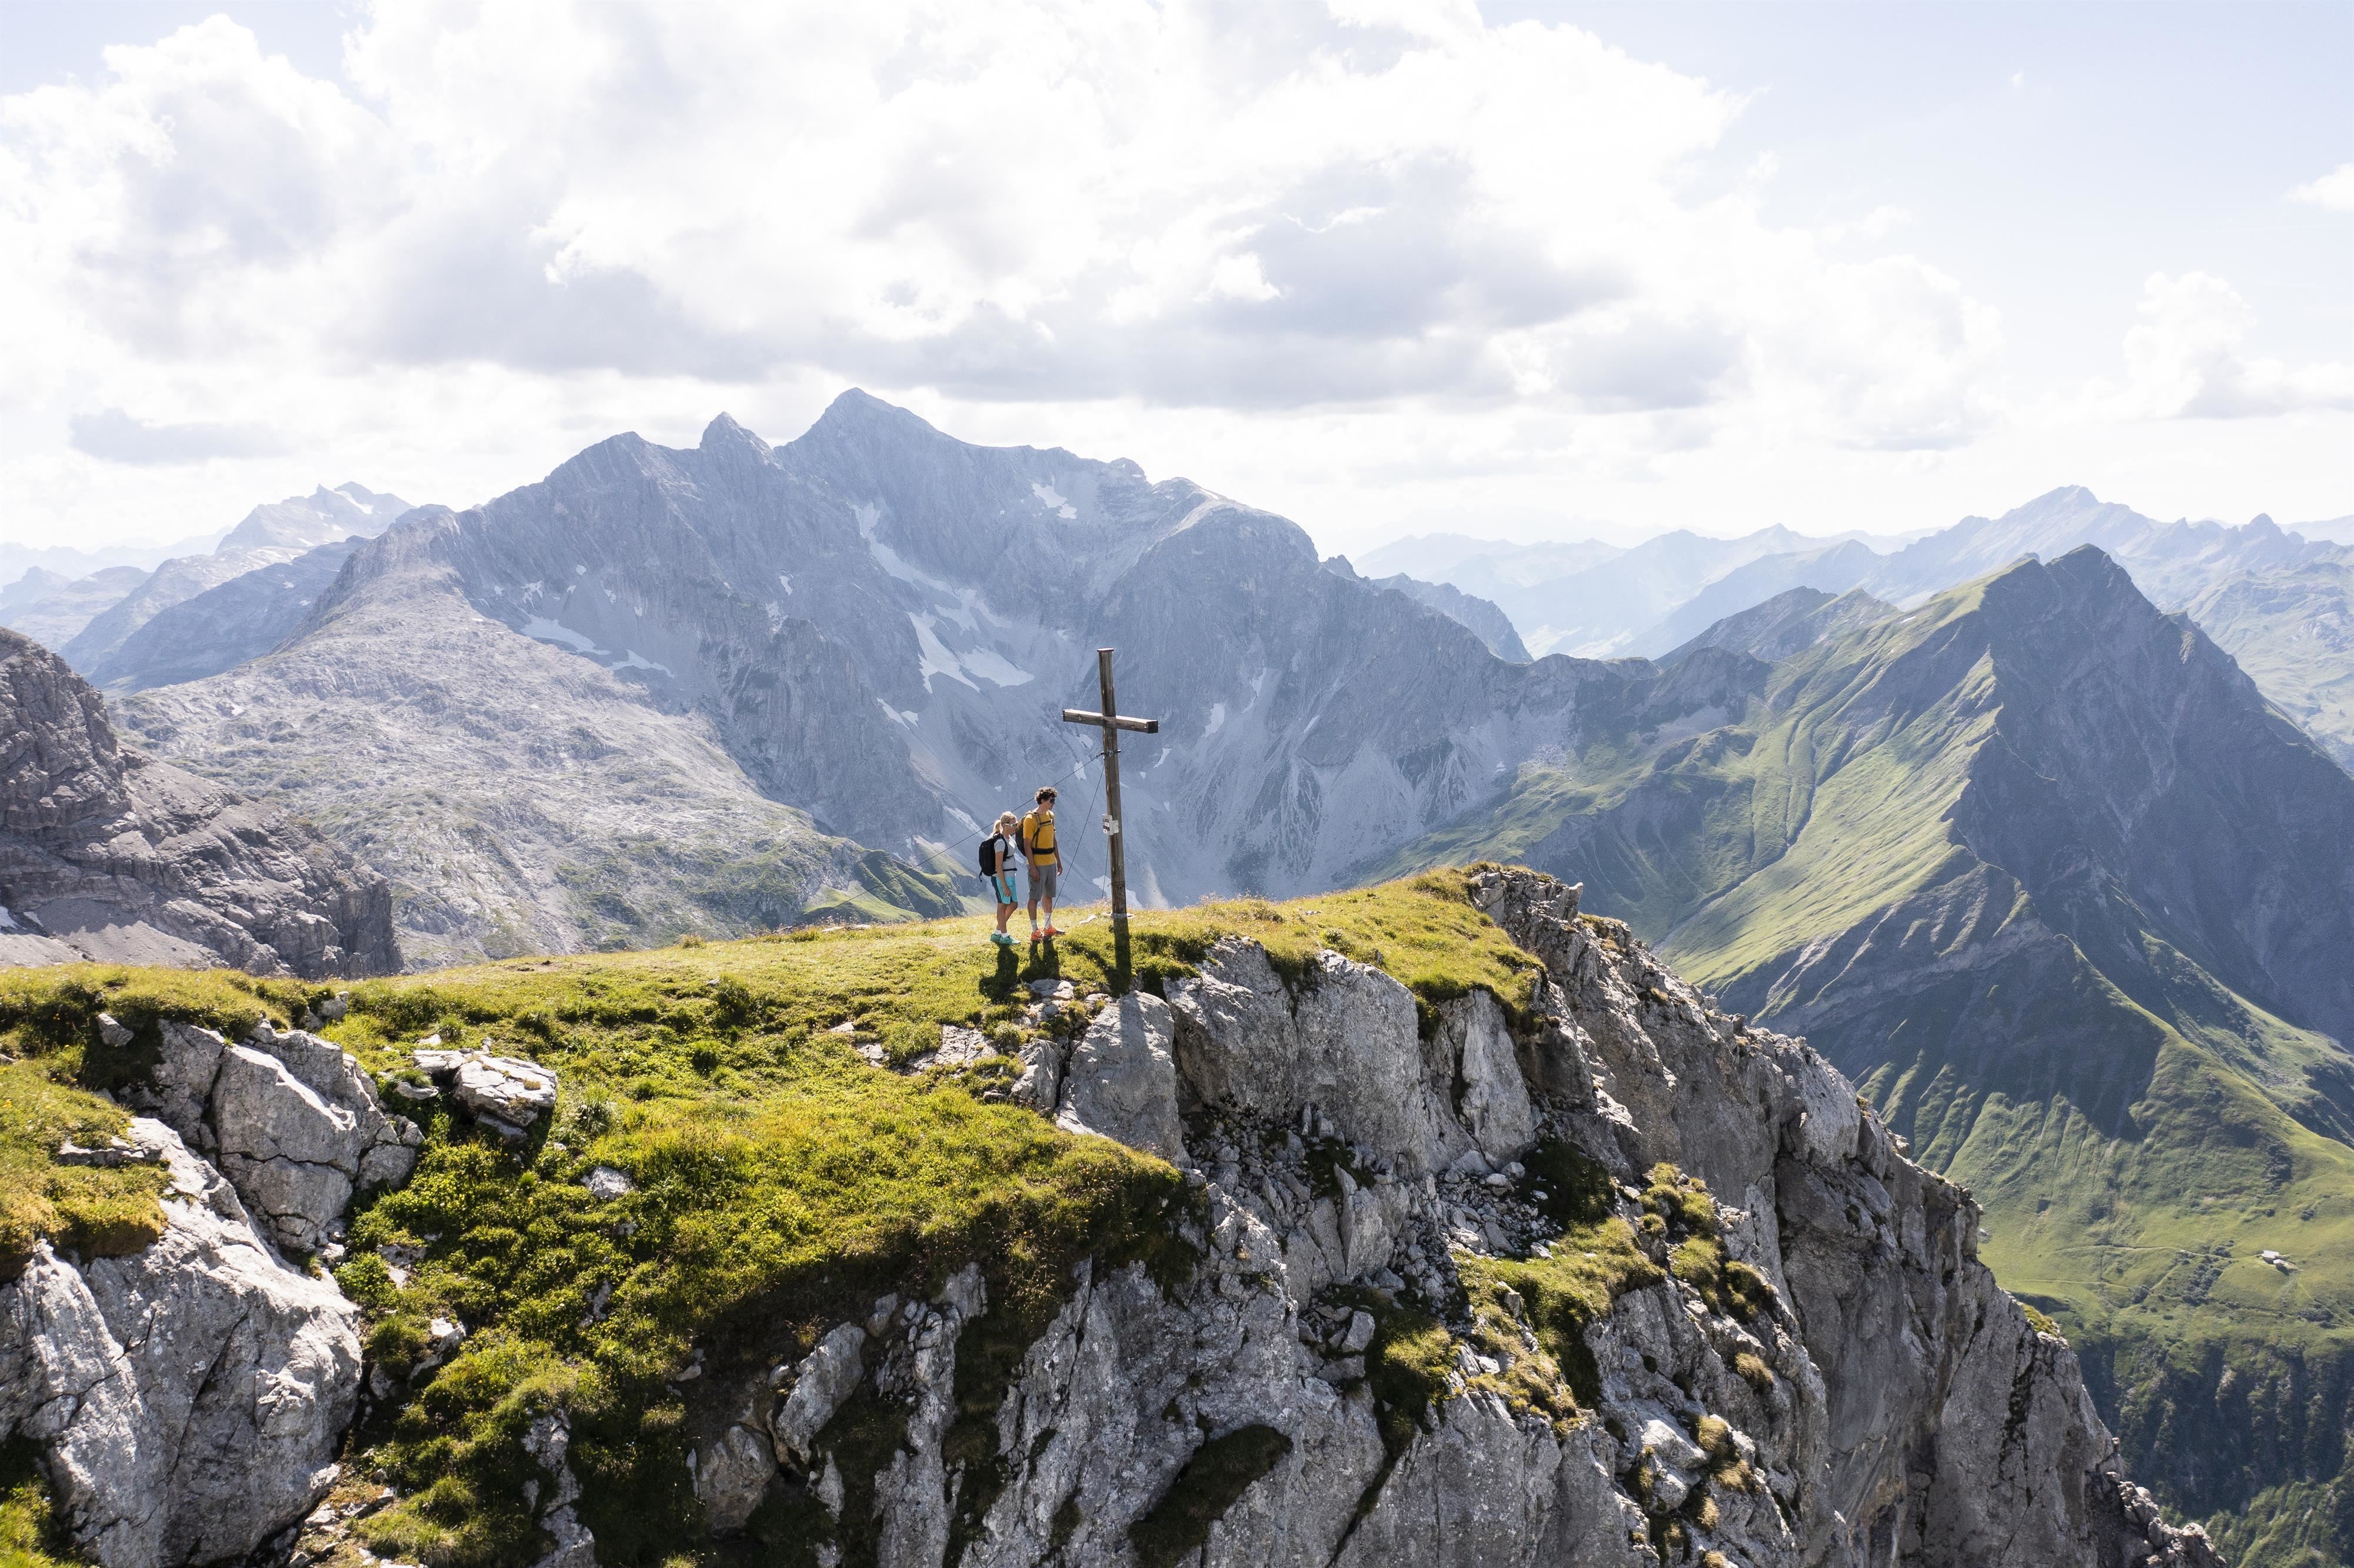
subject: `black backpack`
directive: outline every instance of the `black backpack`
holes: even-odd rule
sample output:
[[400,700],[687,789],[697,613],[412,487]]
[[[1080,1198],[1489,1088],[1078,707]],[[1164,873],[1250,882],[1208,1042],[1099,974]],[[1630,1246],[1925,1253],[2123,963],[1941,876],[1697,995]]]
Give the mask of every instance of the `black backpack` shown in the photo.
[[1001,847],[1005,842],[1002,834],[993,834],[981,842],[978,853],[978,869],[982,875],[989,876],[997,873]]

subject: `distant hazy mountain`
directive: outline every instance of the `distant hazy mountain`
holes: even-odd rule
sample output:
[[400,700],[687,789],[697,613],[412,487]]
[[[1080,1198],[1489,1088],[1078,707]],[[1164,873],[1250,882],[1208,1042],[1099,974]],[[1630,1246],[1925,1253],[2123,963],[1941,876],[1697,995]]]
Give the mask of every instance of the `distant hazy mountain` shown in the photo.
[[389,493],[373,492],[353,482],[330,489],[321,485],[311,494],[257,506],[218,543],[219,554],[274,547],[304,550],[348,537],[374,537],[412,507],[409,503]]
[[90,548],[63,546],[31,546],[0,541],[0,584],[14,583],[28,570],[37,568],[70,582],[112,567],[133,567],[144,573],[172,556],[207,552],[219,541],[225,531],[217,529],[209,533],[158,542],[142,542]]
[[64,589],[74,580],[61,574],[37,567],[27,568],[17,579],[0,588],[0,624],[5,624],[6,618],[25,610]]
[[[2329,663],[2328,633],[2314,630],[2306,605],[2331,601],[2331,571],[2354,561],[2354,548],[2319,537],[2337,524],[2301,525],[2311,532],[2285,531],[2262,514],[2242,527],[2210,522],[2161,523],[2073,485],[2052,491],[1997,518],[1973,517],[1903,544],[1854,537],[1837,543],[1769,531],[1726,542],[1670,534],[1575,572],[1490,592],[1500,572],[1559,562],[1564,546],[1518,547],[1451,540],[1451,549],[1406,549],[1427,558],[1426,574],[1474,593],[1489,592],[1536,650],[1660,657],[1726,618],[1798,586],[1835,595],[1857,588],[1904,607],[2030,555],[2049,560],[2090,543],[2124,566],[2145,593],[2166,609],[2190,608],[2230,580],[2248,574],[2272,582],[2273,589],[2235,600],[2230,627],[2208,626],[2271,694],[2341,758],[2354,751],[2354,725],[2326,694],[2342,666]],[[2310,568],[2320,572],[2313,581],[2288,580]],[[1543,556],[1513,555],[1521,549],[1551,551]]]
[[1408,536],[1378,546],[1353,558],[1359,569],[1375,577],[1405,574],[1419,580],[1449,582],[1475,595],[1494,599],[1501,595],[1590,568],[1624,553],[1622,547],[1590,539],[1520,544],[1448,533]]
[[60,650],[90,622],[134,589],[150,575],[139,567],[117,565],[71,580],[40,567],[32,567],[0,597],[0,623],[50,650]]
[[2097,546],[2126,567],[2144,592],[2161,605],[2177,607],[2225,576],[2240,571],[2274,569],[2340,558],[2341,551],[2284,532],[2262,514],[2242,528],[2215,522],[2159,523],[2120,504],[2102,502],[2084,486],[2060,488],[1994,519],[1972,517],[1904,547],[1876,566],[1863,586],[1900,605],[1912,602],[2031,554],[2049,560],[2085,544]]
[[[1776,526],[1734,538],[1714,538],[1679,529],[1626,549],[1590,544],[1517,546],[1441,535],[1404,540],[1365,554],[1360,567],[1370,575],[1404,570],[1426,579],[1442,580],[1499,604],[1533,652],[1603,658],[1631,652],[1638,639],[1713,581],[1759,557],[1829,550],[1843,541],[1803,536]],[[1787,581],[1723,607],[1726,614],[1794,584]]]
[[1659,657],[1698,638],[1720,621],[1798,588],[1836,597],[1870,579],[1881,558],[1866,545],[1851,540],[1820,549],[1776,553],[1744,562],[1703,586],[1690,598],[1628,641],[1624,652],[1639,656]]
[[1696,637],[1662,656],[1659,662],[1670,665],[1703,649],[1722,649],[1745,653],[1767,662],[1776,662],[1845,633],[1899,614],[1898,609],[1858,589],[1839,596],[1803,587],[1795,588],[1712,625]]
[[102,682],[116,651],[157,615],[247,573],[289,562],[312,548],[348,537],[373,537],[409,507],[398,498],[348,482],[333,491],[320,486],[312,495],[256,506],[210,553],[167,559],[134,588],[101,612],[58,650],[78,669]]
[[[298,629],[362,540],[354,536],[318,546],[295,556],[249,569],[159,611],[90,666],[87,674],[94,683],[111,690],[133,690],[195,680],[228,670],[271,651]],[[246,552],[249,556],[280,557],[281,547]]]

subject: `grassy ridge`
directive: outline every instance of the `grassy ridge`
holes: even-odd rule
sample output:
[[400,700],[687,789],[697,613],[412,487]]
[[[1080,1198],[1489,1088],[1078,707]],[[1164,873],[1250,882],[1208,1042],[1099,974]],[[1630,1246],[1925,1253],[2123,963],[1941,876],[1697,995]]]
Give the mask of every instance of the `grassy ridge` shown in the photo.
[[[979,1028],[1009,1049],[1025,1036],[1023,982],[1060,975],[1086,992],[1111,983],[1110,931],[1098,917],[1054,947],[1009,953],[986,942],[986,918],[921,924],[791,933],[635,952],[502,961],[353,985],[349,1013],[327,1032],[389,1086],[424,1036],[531,1057],[560,1074],[558,1113],[516,1150],[428,1102],[426,1147],[408,1184],[360,1199],[338,1282],[366,1310],[369,1356],[404,1392],[354,1439],[364,1465],[394,1479],[404,1498],[361,1526],[376,1551],[447,1568],[529,1561],[544,1549],[523,1491],[540,1474],[524,1445],[535,1419],[567,1412],[585,1517],[607,1563],[667,1563],[700,1532],[684,1457],[715,1400],[888,1293],[928,1294],[969,1262],[982,1266],[993,1308],[960,1360],[959,1401],[987,1424],[1024,1347],[1071,1289],[1071,1266],[1085,1255],[1182,1272],[1192,1255],[1174,1235],[1188,1192],[1163,1162],[981,1097],[1012,1066],[907,1075],[874,1069],[862,1045],[904,1063],[938,1044],[944,1024]],[[167,1014],[241,1034],[259,1015],[287,1026],[326,989],[230,975],[83,967],[0,972],[0,1047],[15,1054],[0,1160],[49,1182],[88,1175],[152,1184],[151,1172],[50,1172],[58,1126],[120,1127],[121,1113],[91,1091],[143,1071],[147,1046],[111,1053],[96,1041],[100,1010],[143,1032]],[[1134,916],[1133,969],[1150,987],[1189,972],[1227,934],[1264,942],[1278,969],[1301,977],[1317,949],[1331,946],[1398,975],[1426,1007],[1479,987],[1524,1010],[1538,966],[1469,904],[1461,874],[1444,873],[1283,906],[1251,899]],[[789,1561],[807,1541],[808,1520],[766,1516],[712,1561]],[[896,1441],[883,1416],[838,1421],[823,1438],[844,1457]],[[96,1195],[19,1221],[26,1234],[80,1234],[101,1211]],[[580,1182],[599,1164],[628,1171],[637,1190],[599,1204]],[[437,1318],[468,1330],[457,1352],[435,1365]],[[154,1219],[154,1188],[100,1194]]]

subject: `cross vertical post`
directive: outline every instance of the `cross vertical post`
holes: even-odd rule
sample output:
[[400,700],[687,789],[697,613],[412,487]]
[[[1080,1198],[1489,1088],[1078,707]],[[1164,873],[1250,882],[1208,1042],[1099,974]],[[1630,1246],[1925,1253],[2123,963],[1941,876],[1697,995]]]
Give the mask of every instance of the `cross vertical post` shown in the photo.
[[1122,728],[1148,734],[1158,734],[1158,719],[1141,719],[1119,715],[1115,699],[1113,670],[1114,649],[1108,647],[1097,649],[1101,712],[1065,709],[1061,715],[1064,722],[1099,726],[1103,736],[1107,812],[1104,824],[1108,844],[1111,921],[1114,939],[1116,982],[1124,988],[1132,970],[1125,877],[1124,840],[1119,767],[1118,734]]
[[[1115,949],[1115,969],[1124,980],[1130,971],[1119,761],[1118,726],[1107,722],[1103,727],[1110,907]],[[1101,712],[1108,716],[1118,713],[1114,692],[1113,649],[1104,648],[1097,650]]]

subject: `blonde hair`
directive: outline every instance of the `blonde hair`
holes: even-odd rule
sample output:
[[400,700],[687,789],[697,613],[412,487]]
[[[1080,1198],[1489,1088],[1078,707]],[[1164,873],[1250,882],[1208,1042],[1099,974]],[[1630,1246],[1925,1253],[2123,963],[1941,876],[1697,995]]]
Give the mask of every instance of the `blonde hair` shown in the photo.
[[1007,828],[1018,825],[1018,820],[1013,812],[1002,811],[992,826],[994,831],[1002,832]]

